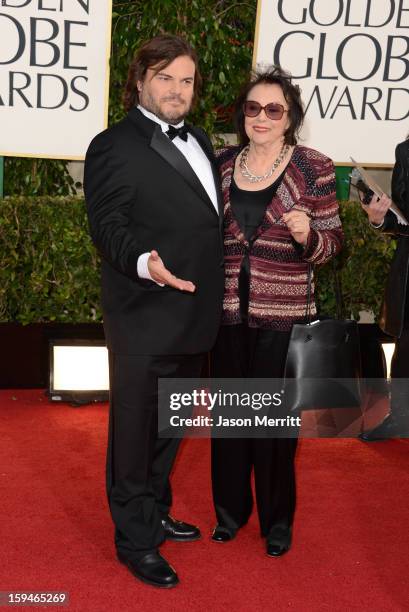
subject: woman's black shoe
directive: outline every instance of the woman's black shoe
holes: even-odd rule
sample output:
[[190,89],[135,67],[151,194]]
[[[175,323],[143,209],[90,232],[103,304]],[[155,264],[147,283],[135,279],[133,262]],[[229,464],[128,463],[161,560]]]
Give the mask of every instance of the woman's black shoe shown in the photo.
[[409,430],[408,415],[399,418],[390,413],[388,413],[382,422],[372,429],[362,433],[358,436],[361,440],[366,442],[379,441],[397,437],[405,438],[409,437]]
[[226,527],[223,527],[217,524],[211,537],[212,541],[224,543],[232,540],[236,536],[237,530],[233,530]]
[[267,547],[266,551],[268,556],[273,557],[277,557],[281,556],[286,553],[290,549],[290,545],[285,545],[273,544],[267,543]]
[[278,526],[272,527],[267,537],[266,550],[267,555],[271,557],[277,557],[281,556],[290,550],[292,538],[292,527],[286,527],[279,525]]

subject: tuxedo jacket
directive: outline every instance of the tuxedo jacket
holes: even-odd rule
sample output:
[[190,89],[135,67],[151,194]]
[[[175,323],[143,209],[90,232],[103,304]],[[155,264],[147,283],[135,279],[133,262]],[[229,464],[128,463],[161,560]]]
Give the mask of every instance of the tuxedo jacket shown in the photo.
[[[121,122],[95,136],[86,154],[84,186],[91,236],[102,258],[101,278],[104,327],[108,347],[114,352],[124,354],[172,355],[202,353],[212,348],[219,327],[223,293],[223,276],[222,205],[218,174],[215,165],[211,143],[202,130],[191,127],[192,132],[211,162],[218,195],[219,215],[215,209],[206,191],[183,155],[156,123],[147,118],[135,106]],[[168,286],[161,287],[152,281],[139,278],[137,271],[138,256],[153,249],[157,250],[166,267],[179,278],[191,281],[196,285],[195,293],[182,292]]]
[[[406,311],[409,307],[408,298],[409,231],[409,227],[399,224],[394,213],[388,211],[382,227],[382,231],[396,235],[398,240],[397,247],[389,271],[380,321],[381,328],[388,334],[399,337],[404,327],[408,327],[409,315]],[[396,161],[392,176],[392,198],[402,211],[409,221],[409,139],[396,146]]]

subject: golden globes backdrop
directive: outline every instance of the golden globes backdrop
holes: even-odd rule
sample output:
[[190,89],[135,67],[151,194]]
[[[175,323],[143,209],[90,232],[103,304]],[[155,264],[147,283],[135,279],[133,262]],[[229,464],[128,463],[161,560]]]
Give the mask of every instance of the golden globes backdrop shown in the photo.
[[110,36],[112,0],[0,0],[0,155],[46,157],[72,159],[83,159],[88,145],[93,136],[107,126]]
[[351,154],[360,163],[379,165],[394,164],[394,150],[397,143],[405,139],[409,131],[409,0],[259,0],[258,5],[255,47],[253,63],[259,65],[279,64],[291,72],[300,87],[307,112],[301,142],[320,150],[339,163],[350,163]]

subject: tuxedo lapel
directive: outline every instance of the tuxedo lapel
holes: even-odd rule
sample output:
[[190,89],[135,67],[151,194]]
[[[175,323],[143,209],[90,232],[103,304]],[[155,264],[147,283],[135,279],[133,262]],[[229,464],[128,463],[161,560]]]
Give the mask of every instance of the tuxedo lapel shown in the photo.
[[164,135],[159,125],[154,130],[150,144],[151,148],[157,153],[178,172],[214,214],[217,214],[215,209],[208,195],[201,182],[184,156],[168,137]]
[[[215,208],[201,182],[184,156],[168,137],[164,135],[159,125],[146,116],[137,108],[133,107],[128,113],[128,118],[134,125],[142,136],[148,140],[149,146],[177,171],[208,207],[213,214],[217,215]],[[203,144],[203,139],[199,141],[203,148],[207,156],[207,149]],[[200,131],[193,128],[191,128],[193,134]]]
[[189,125],[189,129],[199,143],[208,158],[211,165],[214,180],[216,188],[217,201],[220,227],[223,227],[223,196],[221,188],[221,184],[220,175],[216,165],[216,161],[214,153],[209,140],[204,134],[202,130],[198,129],[193,126]]
[[221,186],[220,175],[214,161],[210,160],[214,180],[216,188],[219,222],[220,229],[223,233],[224,217],[224,213],[223,196]]

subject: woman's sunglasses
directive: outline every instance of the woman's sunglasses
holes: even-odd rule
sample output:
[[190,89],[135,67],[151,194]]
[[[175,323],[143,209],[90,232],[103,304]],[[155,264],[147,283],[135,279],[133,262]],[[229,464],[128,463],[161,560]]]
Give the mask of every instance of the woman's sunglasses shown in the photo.
[[247,100],[243,105],[243,111],[245,116],[253,118],[259,115],[262,110],[264,110],[267,117],[272,120],[280,120],[283,116],[284,112],[289,112],[281,104],[275,103],[270,103],[264,106],[255,101]]

